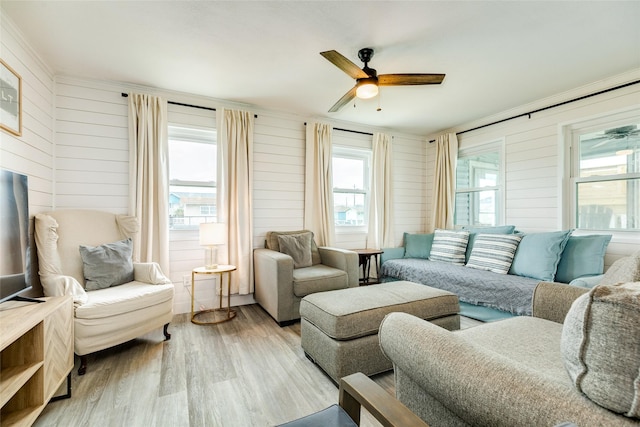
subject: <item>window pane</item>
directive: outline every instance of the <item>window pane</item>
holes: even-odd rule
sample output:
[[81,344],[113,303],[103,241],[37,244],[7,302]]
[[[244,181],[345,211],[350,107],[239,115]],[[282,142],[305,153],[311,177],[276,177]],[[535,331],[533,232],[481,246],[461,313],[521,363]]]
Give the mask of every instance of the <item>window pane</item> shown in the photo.
[[456,194],[454,219],[454,223],[459,226],[495,226],[497,215],[497,190],[480,191],[461,193]]
[[169,140],[169,159],[170,181],[204,182],[215,183],[216,179],[216,166],[217,160],[216,145],[212,143],[203,143],[178,140]]
[[640,172],[640,130],[638,125],[630,125],[588,134],[580,136],[579,149],[580,154],[579,177],[585,177],[615,175]]
[[640,179],[623,179],[618,180],[591,182],[582,182],[577,184],[577,227],[583,229],[595,229],[599,230],[616,229],[640,229]]
[[343,189],[353,189],[364,190],[365,184],[365,163],[364,159],[357,159],[334,156],[332,160],[333,186],[334,188]]
[[498,152],[491,152],[470,156],[460,157],[457,162],[456,173],[456,182],[457,188],[471,188],[494,187],[498,185],[500,161]]
[[203,187],[177,186],[171,185],[169,197],[170,229],[193,229],[198,227],[201,222],[216,222],[216,188],[212,187]]
[[334,193],[334,209],[335,225],[341,226],[348,225],[365,225],[365,195],[360,193]]

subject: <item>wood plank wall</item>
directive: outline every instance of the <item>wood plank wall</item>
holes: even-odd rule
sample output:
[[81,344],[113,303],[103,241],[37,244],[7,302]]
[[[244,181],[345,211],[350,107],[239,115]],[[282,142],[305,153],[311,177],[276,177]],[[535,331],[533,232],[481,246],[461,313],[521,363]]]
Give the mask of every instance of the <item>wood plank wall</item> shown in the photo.
[[[497,140],[505,139],[506,190],[505,201],[506,224],[514,224],[523,232],[544,232],[570,228],[568,220],[564,219],[566,209],[564,183],[565,162],[568,156],[563,131],[569,125],[619,112],[636,110],[635,117],[640,121],[640,84],[621,89],[534,114],[530,118],[522,117],[475,131],[459,135],[459,148],[467,148]],[[631,72],[505,112],[470,123],[460,125],[448,131],[460,131],[588,94],[593,93],[631,81],[640,79],[640,69]],[[615,233],[605,256],[605,268],[617,259],[640,249],[640,233]],[[435,160],[435,144],[429,144],[427,151],[427,200],[431,200],[433,177],[431,173]],[[427,215],[431,215],[431,204]],[[435,139],[434,134],[428,139]]]

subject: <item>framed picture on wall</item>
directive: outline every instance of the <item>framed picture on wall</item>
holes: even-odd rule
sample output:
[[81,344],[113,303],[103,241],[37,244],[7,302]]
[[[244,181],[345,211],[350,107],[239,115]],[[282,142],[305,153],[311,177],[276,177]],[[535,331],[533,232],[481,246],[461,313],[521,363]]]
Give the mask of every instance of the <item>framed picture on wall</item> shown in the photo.
[[17,73],[0,58],[0,128],[15,135],[20,136],[22,132],[22,81],[20,75]]

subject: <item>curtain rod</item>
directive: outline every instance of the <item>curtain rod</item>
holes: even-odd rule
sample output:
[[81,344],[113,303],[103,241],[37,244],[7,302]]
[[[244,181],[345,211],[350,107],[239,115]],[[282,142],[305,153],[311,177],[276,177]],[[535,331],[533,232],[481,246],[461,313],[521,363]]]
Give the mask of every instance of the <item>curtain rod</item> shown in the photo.
[[[640,83],[640,79],[620,85],[593,93],[582,96],[541,108],[524,113],[516,115],[503,119],[483,125],[455,133],[459,135],[487,127],[507,121],[526,116],[530,119],[532,114],[533,114],[561,106],[571,103],[616,90],[620,89]],[[429,144],[435,142],[435,140],[429,140]]]
[[[373,133],[366,132],[353,130],[346,129],[334,127],[331,129],[335,130],[353,133],[358,134],[373,136]],[[308,122],[304,122],[305,127],[307,123]]]
[[[167,101],[168,104],[189,107],[193,108],[206,110],[211,111],[216,111],[216,108],[200,106],[190,104],[182,103],[171,101]],[[122,97],[127,97],[130,96],[126,93],[121,93]],[[254,118],[257,118],[258,116],[254,114]]]

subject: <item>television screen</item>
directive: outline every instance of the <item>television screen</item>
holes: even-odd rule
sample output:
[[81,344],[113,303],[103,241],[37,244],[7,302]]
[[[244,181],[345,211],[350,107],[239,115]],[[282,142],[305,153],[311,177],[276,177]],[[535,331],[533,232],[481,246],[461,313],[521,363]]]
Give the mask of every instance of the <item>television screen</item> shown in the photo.
[[27,274],[30,263],[29,231],[28,188],[27,176],[6,170],[0,170],[0,301],[3,301],[30,287],[30,274]]

